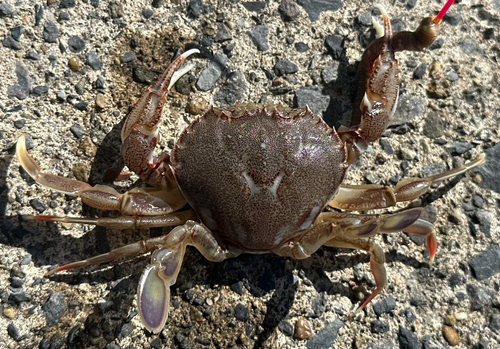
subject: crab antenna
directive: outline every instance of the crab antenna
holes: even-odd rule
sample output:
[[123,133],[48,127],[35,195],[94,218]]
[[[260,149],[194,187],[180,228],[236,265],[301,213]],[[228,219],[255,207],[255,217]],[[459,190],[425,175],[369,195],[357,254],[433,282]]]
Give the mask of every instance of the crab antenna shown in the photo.
[[435,16],[435,21],[437,21],[441,22],[446,13],[454,2],[456,0],[448,0],[436,17]]

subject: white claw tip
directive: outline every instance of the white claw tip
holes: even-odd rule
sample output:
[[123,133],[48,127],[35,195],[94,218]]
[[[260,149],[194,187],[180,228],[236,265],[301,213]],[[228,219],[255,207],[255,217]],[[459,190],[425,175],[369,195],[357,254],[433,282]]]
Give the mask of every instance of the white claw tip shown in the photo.
[[184,52],[181,56],[184,58],[186,58],[194,54],[200,53],[200,51],[198,49],[194,48]]

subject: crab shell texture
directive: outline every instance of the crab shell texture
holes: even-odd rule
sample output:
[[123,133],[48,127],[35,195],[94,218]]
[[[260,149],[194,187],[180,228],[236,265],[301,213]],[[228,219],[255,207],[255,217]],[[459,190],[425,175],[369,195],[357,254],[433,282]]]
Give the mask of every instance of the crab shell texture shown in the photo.
[[348,167],[345,147],[334,129],[330,128],[321,118],[314,115],[308,108],[292,109],[281,105],[273,106],[248,103],[241,103],[222,111],[213,107],[187,127],[178,140],[171,155],[172,168],[183,196],[220,242],[251,252],[268,251],[299,235],[309,229],[328,202],[333,198],[344,178]]

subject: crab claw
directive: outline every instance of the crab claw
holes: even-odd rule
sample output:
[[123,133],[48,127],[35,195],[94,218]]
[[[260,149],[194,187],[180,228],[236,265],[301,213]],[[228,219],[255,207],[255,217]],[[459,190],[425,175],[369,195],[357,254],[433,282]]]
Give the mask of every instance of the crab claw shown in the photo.
[[154,333],[160,332],[164,326],[168,316],[170,300],[170,288],[176,281],[184,255],[185,249],[185,244],[180,244],[172,248],[162,248],[155,251],[152,256],[152,262],[143,273],[139,282],[137,299],[140,316],[145,327]]

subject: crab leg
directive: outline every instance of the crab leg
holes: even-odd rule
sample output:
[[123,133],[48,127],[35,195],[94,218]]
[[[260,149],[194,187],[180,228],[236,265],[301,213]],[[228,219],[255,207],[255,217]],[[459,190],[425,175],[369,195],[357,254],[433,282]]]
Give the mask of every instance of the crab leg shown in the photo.
[[169,190],[177,186],[172,173],[169,167],[169,158],[168,154],[164,153],[157,157],[152,156],[157,143],[158,131],[158,124],[161,118],[162,110],[170,89],[181,76],[190,70],[193,66],[187,66],[182,69],[177,70],[183,61],[192,54],[199,53],[198,49],[191,49],[176,58],[163,74],[159,78],[140,98],[134,106],[128,116],[123,127],[121,135],[122,142],[121,153],[125,164],[148,184],[155,187],[159,187]]
[[363,55],[358,70],[357,78],[359,82],[357,94],[353,106],[353,113],[351,121],[351,128],[339,128],[339,135],[346,144],[348,152],[348,162],[351,163],[365,150],[366,144],[380,138],[385,131],[396,108],[399,91],[399,72],[398,63],[394,54],[399,51],[422,51],[431,45],[439,34],[442,18],[451,4],[455,0],[449,0],[440,13],[434,18],[424,18],[417,29],[413,32],[407,31],[398,32],[393,35],[388,15],[382,5],[377,5],[383,16],[384,36],[370,43]]
[[58,216],[47,216],[43,215],[37,216],[23,216],[23,219],[30,220],[45,221],[69,223],[74,223],[101,226],[112,229],[141,229],[172,226],[175,226],[183,224],[188,220],[197,218],[196,214],[191,210],[188,211],[180,212],[158,216],[129,216],[111,217],[93,218]]
[[163,328],[168,316],[170,300],[170,286],[175,284],[184,256],[187,245],[194,246],[208,260],[214,262],[220,262],[226,259],[238,256],[242,252],[233,248],[228,250],[221,247],[211,232],[203,225],[194,221],[189,220],[183,225],[175,228],[167,235],[136,242],[88,259],[75,262],[57,268],[47,273],[52,274],[62,271],[84,266],[95,265],[112,261],[120,258],[134,256],[152,251],[151,263],[144,271],[139,282],[137,299],[140,316],[145,327],[156,334]]
[[[429,252],[430,259],[429,263],[431,267],[433,263],[437,249],[437,243],[436,236],[433,230],[433,225],[425,220],[419,218],[423,212],[422,207],[403,211],[393,214],[357,214],[338,212],[324,212],[319,215],[316,221],[316,224],[322,223],[328,221],[332,222],[346,230],[344,235],[355,238],[364,238],[371,237],[377,234],[381,234],[404,231],[404,232],[428,237],[427,238],[427,248]],[[357,226],[365,226],[371,223],[378,224],[376,229],[362,231]]]
[[339,236],[326,242],[325,245],[330,247],[343,248],[348,248],[367,251],[370,255],[370,267],[376,283],[376,288],[365,301],[356,311],[364,309],[375,297],[378,294],[383,290],[386,284],[387,277],[386,276],[386,270],[384,265],[385,261],[385,257],[381,248],[374,242],[370,239],[357,239],[344,236]]
[[[22,166],[35,181],[44,186],[65,194],[79,196],[85,204],[98,209],[105,210],[116,210],[126,215],[162,215],[170,213],[183,207],[186,203],[177,188],[168,193],[165,193],[156,189],[151,189],[135,188],[124,194],[120,194],[114,189],[110,187],[101,185],[97,185],[93,187],[86,183],[73,179],[58,176],[41,172],[40,167],[28,153],[26,148],[25,137],[24,133],[19,139],[16,146],[16,155]],[[169,204],[165,201],[168,197]]]
[[361,211],[365,210],[386,208],[394,205],[398,202],[402,202],[414,200],[423,195],[430,189],[432,185],[462,174],[472,168],[482,165],[485,161],[485,154],[483,153],[474,160],[461,166],[439,174],[422,178],[406,178],[397,183],[394,188],[378,185],[342,185],[333,200],[329,202],[329,206],[340,209]]

